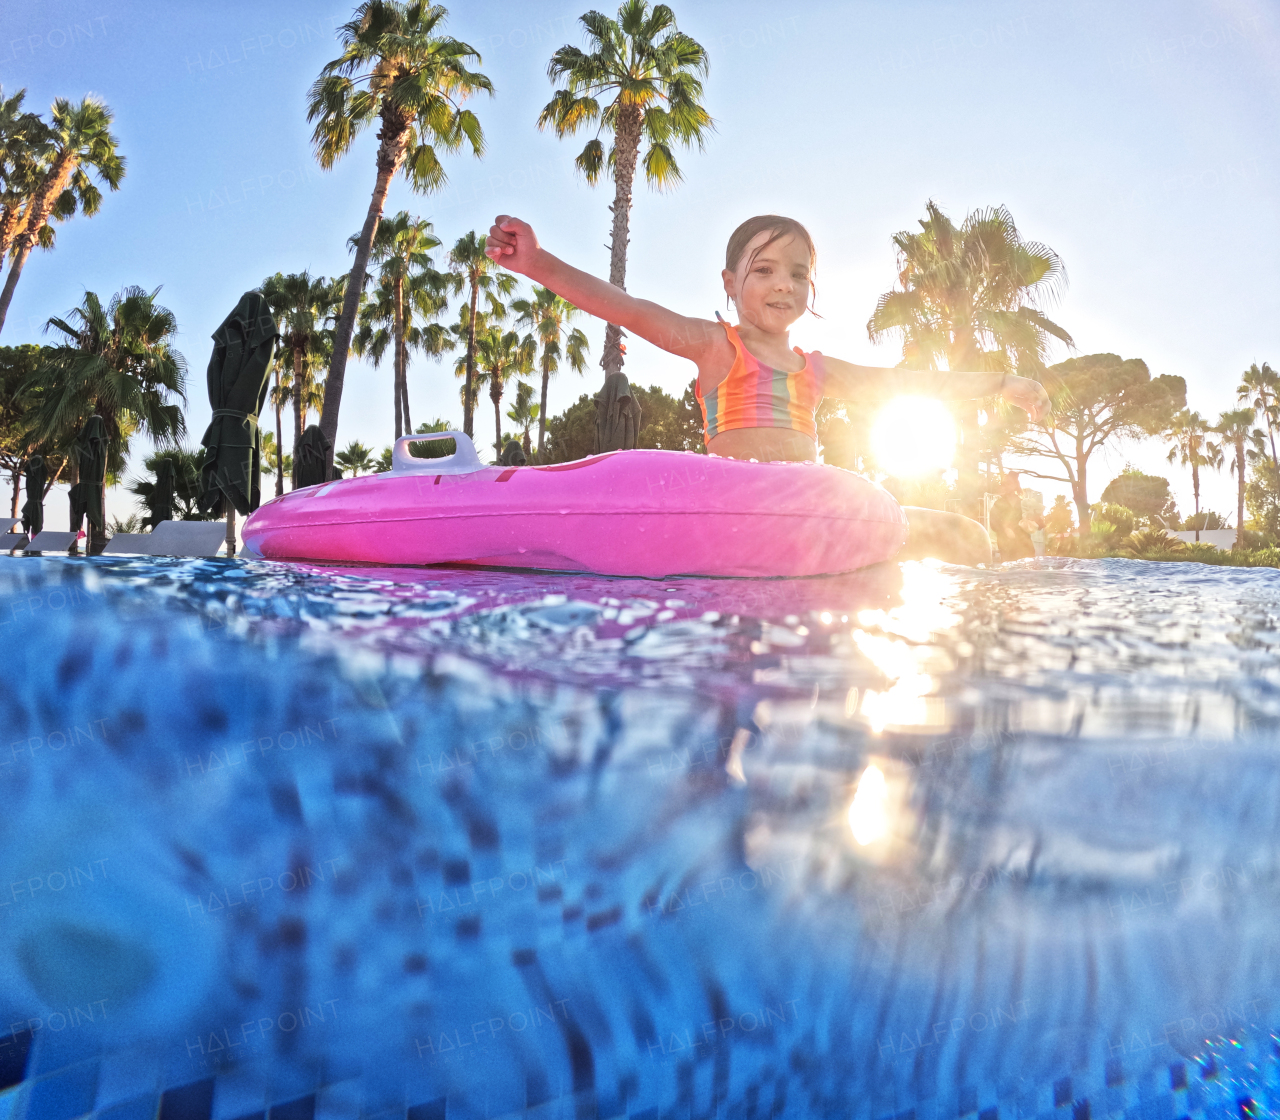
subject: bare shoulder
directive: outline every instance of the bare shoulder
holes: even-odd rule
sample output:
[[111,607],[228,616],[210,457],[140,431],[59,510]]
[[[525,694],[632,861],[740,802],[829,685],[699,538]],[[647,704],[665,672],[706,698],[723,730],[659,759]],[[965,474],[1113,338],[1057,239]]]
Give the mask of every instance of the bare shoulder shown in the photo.
[[705,395],[712,390],[726,378],[735,361],[735,350],[722,324],[715,320],[692,319],[688,322],[696,325],[691,331],[696,329],[698,340],[697,353],[689,355],[698,367],[699,392]]

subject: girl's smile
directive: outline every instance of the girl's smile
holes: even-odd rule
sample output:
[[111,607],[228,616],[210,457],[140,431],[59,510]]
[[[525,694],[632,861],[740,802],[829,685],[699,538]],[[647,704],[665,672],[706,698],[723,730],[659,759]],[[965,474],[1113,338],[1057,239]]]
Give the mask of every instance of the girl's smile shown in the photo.
[[725,290],[737,307],[739,320],[770,334],[783,333],[802,315],[807,305],[810,286],[810,250],[801,239],[793,235],[770,242],[772,231],[763,231],[749,242],[735,271],[725,269],[722,273]]

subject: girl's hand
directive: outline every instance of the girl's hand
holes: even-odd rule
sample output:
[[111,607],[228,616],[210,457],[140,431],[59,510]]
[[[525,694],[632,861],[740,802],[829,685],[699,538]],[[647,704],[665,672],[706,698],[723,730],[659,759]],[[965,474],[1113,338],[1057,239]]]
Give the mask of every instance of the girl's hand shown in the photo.
[[1010,375],[1006,380],[1004,388],[1001,393],[1002,398],[1008,402],[1024,409],[1032,422],[1039,422],[1050,415],[1052,409],[1050,398],[1041,384],[1035,380]]
[[539,250],[539,245],[533,230],[528,223],[508,215],[498,215],[486,240],[485,254],[508,270],[527,275]]

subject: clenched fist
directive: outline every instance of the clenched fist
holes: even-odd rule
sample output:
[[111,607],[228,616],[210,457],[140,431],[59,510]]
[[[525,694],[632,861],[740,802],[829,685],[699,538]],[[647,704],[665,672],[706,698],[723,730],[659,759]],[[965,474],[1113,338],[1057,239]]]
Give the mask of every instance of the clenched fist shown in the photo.
[[1052,406],[1048,394],[1040,383],[1032,379],[1015,376],[1009,376],[1006,380],[1001,396],[1007,401],[1024,409],[1027,413],[1030,420],[1034,422],[1042,422],[1051,414]]
[[527,274],[540,248],[536,236],[528,223],[508,215],[499,215],[490,229],[486,242],[485,254],[512,272]]

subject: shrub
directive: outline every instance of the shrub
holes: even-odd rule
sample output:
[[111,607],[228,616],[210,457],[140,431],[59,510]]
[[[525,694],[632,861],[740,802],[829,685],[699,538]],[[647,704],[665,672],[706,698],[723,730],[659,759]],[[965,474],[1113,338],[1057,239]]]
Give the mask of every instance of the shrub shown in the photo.
[[1093,515],[1092,530],[1094,535],[1114,542],[1129,536],[1135,528],[1135,516],[1132,510],[1114,503],[1097,503],[1090,508]]
[[1160,529],[1146,529],[1130,534],[1121,551],[1122,555],[1145,558],[1150,554],[1186,553],[1186,543]]

